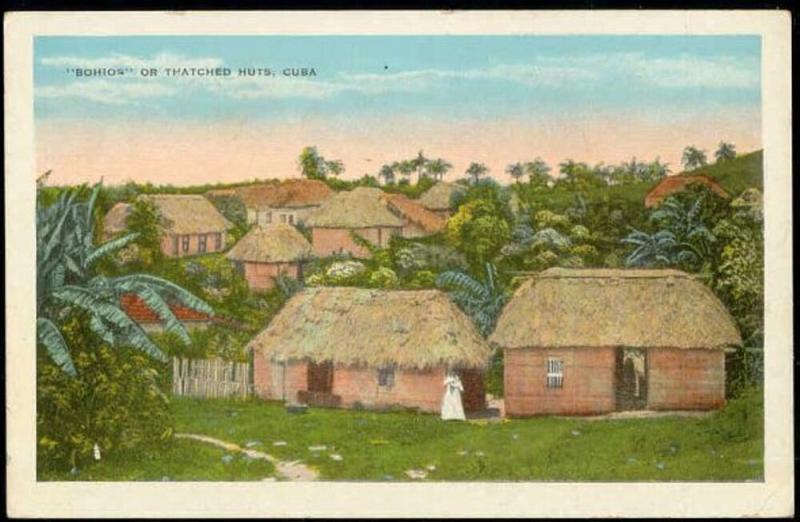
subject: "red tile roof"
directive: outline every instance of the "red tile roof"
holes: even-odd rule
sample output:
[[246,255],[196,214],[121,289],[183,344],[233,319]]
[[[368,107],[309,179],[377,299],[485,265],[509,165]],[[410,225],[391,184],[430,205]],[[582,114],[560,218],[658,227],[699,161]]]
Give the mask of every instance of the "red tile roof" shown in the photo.
[[[158,315],[146,305],[144,301],[135,294],[126,294],[121,297],[121,305],[124,311],[135,321],[139,323],[155,323],[160,322]],[[196,311],[179,304],[174,304],[169,307],[176,316],[178,320],[184,322],[212,321],[213,318],[204,313]]]
[[674,194],[681,192],[691,185],[704,185],[722,197],[727,199],[731,196],[724,190],[716,180],[708,176],[702,175],[676,175],[666,177],[659,183],[649,191],[645,198],[645,206],[649,208],[658,205],[661,201]]

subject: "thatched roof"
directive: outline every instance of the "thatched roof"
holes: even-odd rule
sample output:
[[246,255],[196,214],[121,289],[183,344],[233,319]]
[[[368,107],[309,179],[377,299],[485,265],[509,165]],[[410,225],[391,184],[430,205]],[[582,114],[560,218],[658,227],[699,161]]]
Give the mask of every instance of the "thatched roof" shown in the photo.
[[686,190],[688,186],[696,185],[701,185],[705,186],[723,198],[728,199],[731,197],[714,178],[704,175],[693,175],[683,174],[679,175],[667,176],[648,192],[645,198],[645,206],[649,208],[658,205],[665,199],[670,196]]
[[283,224],[273,224],[262,226],[257,226],[252,229],[234,245],[226,256],[233,261],[267,263],[286,262],[295,262],[308,258],[312,250],[311,245],[301,233],[291,225]]
[[495,331],[490,338],[492,344],[506,348],[598,347],[679,348],[685,349],[704,348],[713,349],[742,344],[741,337],[730,314],[706,285],[682,272],[674,270],[565,269],[551,268],[524,282],[502,312]]
[[345,287],[321,287],[307,289],[293,296],[265,329],[249,343],[248,348],[259,350],[267,356],[283,360],[307,358],[316,361],[332,361],[336,363],[377,367],[394,363],[400,367],[422,369],[445,365],[481,368],[486,366],[490,349],[469,319],[439,290],[393,291]]
[[232,227],[231,223],[220,213],[208,199],[201,195],[143,195],[138,198],[152,201],[159,211],[164,220],[164,224],[167,231],[174,234],[195,234],[215,232],[222,232]]
[[467,190],[463,185],[453,183],[439,182],[433,186],[421,195],[418,202],[426,208],[432,210],[446,210],[451,209],[451,198],[454,193]]
[[446,221],[441,217],[432,211],[427,209],[417,201],[407,197],[402,194],[397,193],[393,194],[385,194],[384,198],[388,205],[390,210],[403,219],[415,223],[427,233],[435,233],[440,231],[445,228]]
[[310,214],[306,220],[306,225],[312,227],[353,228],[360,228],[384,226],[389,227],[399,227],[403,226],[403,221],[389,210],[383,198],[384,193],[380,189],[371,187],[358,187],[350,191],[340,192],[324,203]]
[[334,192],[327,184],[320,180],[300,179],[286,179],[279,183],[275,182],[263,184],[246,186],[237,188],[236,192],[247,208],[254,209],[279,208],[299,208],[320,205],[332,196]]
[[110,234],[114,234],[122,232],[126,229],[126,220],[132,209],[132,205],[128,203],[123,203],[121,202],[114,205],[105,215],[103,221],[103,228],[105,233]]

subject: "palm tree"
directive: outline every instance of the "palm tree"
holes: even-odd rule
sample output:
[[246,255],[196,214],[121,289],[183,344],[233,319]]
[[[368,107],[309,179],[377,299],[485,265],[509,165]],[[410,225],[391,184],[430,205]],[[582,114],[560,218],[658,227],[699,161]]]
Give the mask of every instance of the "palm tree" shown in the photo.
[[417,172],[417,184],[420,180],[425,174],[425,170],[428,164],[428,159],[424,155],[422,149],[418,153],[417,157],[409,161]]
[[477,280],[460,271],[447,271],[440,274],[436,281],[437,286],[443,289],[449,290],[449,296],[474,322],[482,335],[486,337],[493,331],[500,313],[507,300],[507,292],[497,283],[497,273],[493,264],[487,262],[485,266],[486,276],[484,281]]
[[427,168],[428,173],[432,175],[435,180],[441,181],[447,172],[453,167],[450,163],[443,159],[437,157],[437,159],[429,161]]
[[37,338],[52,360],[65,372],[74,376],[76,372],[67,344],[57,324],[75,311],[88,314],[90,328],[110,345],[129,345],[158,360],[166,361],[166,356],[151,340],[138,323],[132,320],[120,306],[120,299],[123,294],[135,294],[160,318],[167,330],[175,333],[187,345],[190,341],[186,329],[173,313],[166,301],[174,300],[190,308],[212,316],[214,312],[208,304],[181,287],[164,279],[145,274],[133,274],[116,277],[108,277],[94,273],[93,268],[96,262],[131,243],[138,235],[129,234],[95,246],[93,240],[95,232],[94,206],[101,187],[99,183],[93,188],[86,202],[77,201],[78,191],[64,192],[50,208],[37,205]]
[[682,160],[685,170],[692,170],[706,165],[707,163],[706,152],[694,146],[688,146],[683,149]]
[[325,161],[325,170],[329,173],[335,177],[337,177],[342,174],[345,170],[344,163],[340,160],[334,160],[330,161]]
[[723,141],[721,141],[718,146],[718,148],[715,153],[715,157],[717,162],[730,160],[736,158],[736,152],[734,144]]
[[411,175],[415,170],[416,168],[412,162],[408,160],[403,160],[398,162],[393,165],[394,169],[402,176],[404,180],[409,181]]
[[529,182],[533,185],[539,187],[546,187],[550,178],[549,173],[551,169],[539,156],[534,161],[525,163],[525,170],[529,177]]
[[395,174],[393,166],[386,164],[384,164],[381,168],[378,174],[378,178],[383,179],[385,184],[389,185],[394,184],[395,178]]
[[519,181],[525,174],[525,169],[522,163],[518,162],[511,164],[507,165],[505,172],[513,178],[515,182],[519,182]]
[[481,163],[472,162],[466,170],[465,172],[470,179],[473,183],[477,183],[480,178],[484,175],[489,172],[489,168],[485,164]]

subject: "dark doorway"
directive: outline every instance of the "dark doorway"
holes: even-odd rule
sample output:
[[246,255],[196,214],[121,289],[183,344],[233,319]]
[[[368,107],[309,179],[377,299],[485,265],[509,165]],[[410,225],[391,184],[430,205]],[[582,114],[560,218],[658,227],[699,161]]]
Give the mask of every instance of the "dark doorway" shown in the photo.
[[333,366],[331,362],[323,362],[321,363],[309,362],[307,368],[307,391],[317,393],[331,393],[333,381]]
[[486,400],[484,380],[484,372],[473,369],[463,369],[458,371],[458,374],[464,389],[462,396],[462,403],[465,413],[471,413],[483,411],[486,407]]
[[637,410],[645,408],[647,404],[647,359],[645,350],[633,348],[617,348],[615,356],[615,384],[616,410]]

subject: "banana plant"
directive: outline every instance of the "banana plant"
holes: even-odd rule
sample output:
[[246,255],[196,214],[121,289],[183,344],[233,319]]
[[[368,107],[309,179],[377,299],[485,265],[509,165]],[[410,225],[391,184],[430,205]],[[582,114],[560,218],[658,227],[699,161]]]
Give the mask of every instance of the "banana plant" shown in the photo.
[[214,311],[207,303],[181,287],[167,280],[147,274],[132,274],[115,277],[107,277],[95,273],[94,267],[98,261],[125,247],[137,238],[136,234],[129,234],[95,245],[95,203],[102,186],[99,182],[92,189],[86,201],[78,201],[79,189],[67,190],[49,207],[37,205],[37,340],[46,350],[51,360],[69,375],[76,376],[76,371],[67,344],[57,324],[72,313],[80,311],[87,314],[91,329],[110,345],[130,345],[158,360],[166,361],[166,356],[139,325],[129,317],[120,304],[121,296],[128,294],[135,294],[157,315],[167,330],[175,333],[187,345],[191,341],[184,326],[172,312],[169,303],[175,302],[213,317]]
[[507,291],[498,283],[496,268],[490,263],[485,264],[486,275],[483,281],[478,280],[463,272],[457,271],[447,271],[440,274],[437,278],[436,283],[438,287],[448,291],[450,297],[474,322],[483,336],[488,336],[494,329],[497,320],[507,300]]

